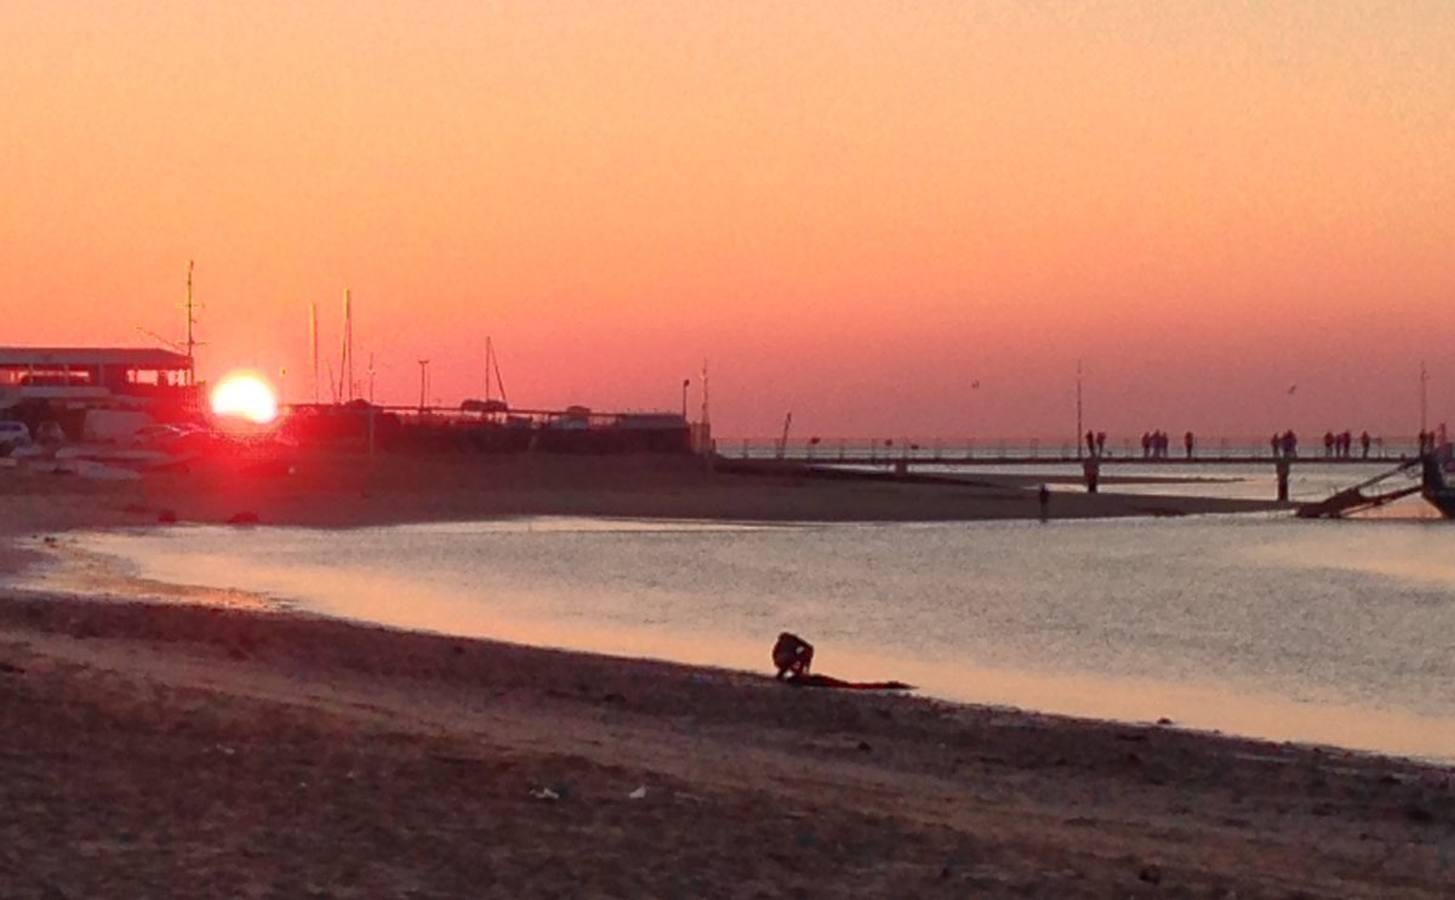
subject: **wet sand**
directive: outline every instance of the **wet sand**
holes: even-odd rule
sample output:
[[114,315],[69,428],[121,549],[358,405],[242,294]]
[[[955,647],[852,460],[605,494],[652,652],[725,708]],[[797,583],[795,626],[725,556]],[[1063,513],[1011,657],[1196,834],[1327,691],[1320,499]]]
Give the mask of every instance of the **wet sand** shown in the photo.
[[[0,863],[6,897],[256,896],[663,896],[1448,897],[1455,821],[1450,769],[1394,759],[1186,732],[1171,725],[1130,726],[889,695],[791,688],[763,676],[402,632],[257,609],[110,602],[0,590]],[[122,484],[0,478],[0,537],[155,521],[158,509],[213,523],[245,509],[266,521],[340,525],[529,512],[641,515],[643,505],[684,516],[688,510],[849,513],[856,508],[832,486],[773,479],[747,487],[615,462],[610,488],[600,488],[601,469],[586,460],[544,473],[452,463],[368,473],[306,470],[293,478],[196,474]],[[1027,509],[1021,497],[932,499],[944,487],[891,485],[866,507],[879,512]],[[0,550],[0,572],[27,562],[14,547]],[[430,486],[449,472],[458,480],[453,499]]]

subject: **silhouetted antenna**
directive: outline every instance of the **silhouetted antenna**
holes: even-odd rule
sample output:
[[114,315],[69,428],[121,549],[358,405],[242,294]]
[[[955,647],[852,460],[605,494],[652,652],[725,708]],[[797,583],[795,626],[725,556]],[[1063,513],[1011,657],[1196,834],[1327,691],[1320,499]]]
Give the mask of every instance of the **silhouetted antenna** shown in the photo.
[[426,359],[419,359],[418,363],[420,367],[420,402],[419,406],[421,414],[425,412],[427,404],[428,368],[430,360]]
[[194,300],[193,287],[193,278],[194,262],[189,259],[186,287],[185,313],[186,317],[185,342],[176,342],[147,329],[138,327],[138,331],[168,347],[174,351],[187,357],[189,363],[186,375],[189,386],[195,383],[195,348],[205,344],[195,339],[196,312],[197,306]]
[[187,280],[187,292],[185,305],[186,321],[186,335],[185,342],[177,342],[166,338],[150,330],[138,327],[137,330],[177,352],[186,356],[189,363],[187,374],[188,385],[195,383],[195,371],[194,364],[195,348],[205,344],[195,339],[196,309],[193,293],[193,261],[189,260]]
[[188,379],[195,379],[194,351],[197,344],[194,335],[194,329],[196,322],[193,289],[193,279],[194,261],[189,259],[187,279],[186,314],[186,355],[189,361]]

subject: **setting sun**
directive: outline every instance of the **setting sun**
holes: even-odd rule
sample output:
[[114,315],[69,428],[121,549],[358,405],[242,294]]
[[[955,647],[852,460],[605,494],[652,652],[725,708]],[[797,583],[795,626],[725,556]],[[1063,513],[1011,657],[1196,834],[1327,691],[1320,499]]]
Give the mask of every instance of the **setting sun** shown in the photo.
[[271,386],[261,377],[252,373],[241,372],[225,375],[211,393],[211,406],[215,415],[222,417],[238,417],[257,424],[267,424],[276,418],[278,410],[277,399]]

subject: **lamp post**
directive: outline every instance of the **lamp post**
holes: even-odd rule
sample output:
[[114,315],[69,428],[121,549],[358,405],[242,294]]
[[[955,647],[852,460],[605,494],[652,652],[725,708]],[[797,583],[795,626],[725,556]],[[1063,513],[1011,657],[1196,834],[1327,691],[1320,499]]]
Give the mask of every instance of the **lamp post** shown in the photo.
[[[1419,429],[1422,442],[1424,441],[1427,430],[1427,391],[1429,378],[1425,362],[1421,360],[1419,376]],[[1422,443],[1419,452],[1423,453],[1425,449]]]
[[1076,457],[1079,461],[1082,457],[1083,425],[1083,385],[1082,362],[1078,360],[1076,366]]
[[682,382],[682,417],[686,422],[688,413],[688,392],[690,384],[690,378],[684,378]]

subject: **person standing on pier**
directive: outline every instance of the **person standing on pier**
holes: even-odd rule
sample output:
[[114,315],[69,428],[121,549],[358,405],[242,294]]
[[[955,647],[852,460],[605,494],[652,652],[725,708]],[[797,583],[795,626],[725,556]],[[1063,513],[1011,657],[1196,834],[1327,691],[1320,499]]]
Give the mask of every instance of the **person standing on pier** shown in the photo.
[[1186,457],[1189,461],[1193,458],[1195,445],[1195,437],[1193,432],[1189,430],[1184,434],[1184,444]]
[[1088,454],[1093,456],[1097,455],[1095,436],[1095,432],[1088,430],[1085,435],[1085,440]]
[[1272,456],[1279,457],[1281,454],[1282,443],[1281,436],[1275,432],[1270,439],[1270,445]]
[[1323,441],[1326,458],[1332,458],[1334,454],[1335,437],[1332,431],[1326,431]]
[[1369,457],[1371,442],[1371,436],[1366,430],[1361,433],[1359,440],[1360,441],[1362,456],[1366,461]]
[[1105,455],[1105,448],[1107,436],[1106,431],[1098,431],[1096,434],[1096,455],[1100,457]]

